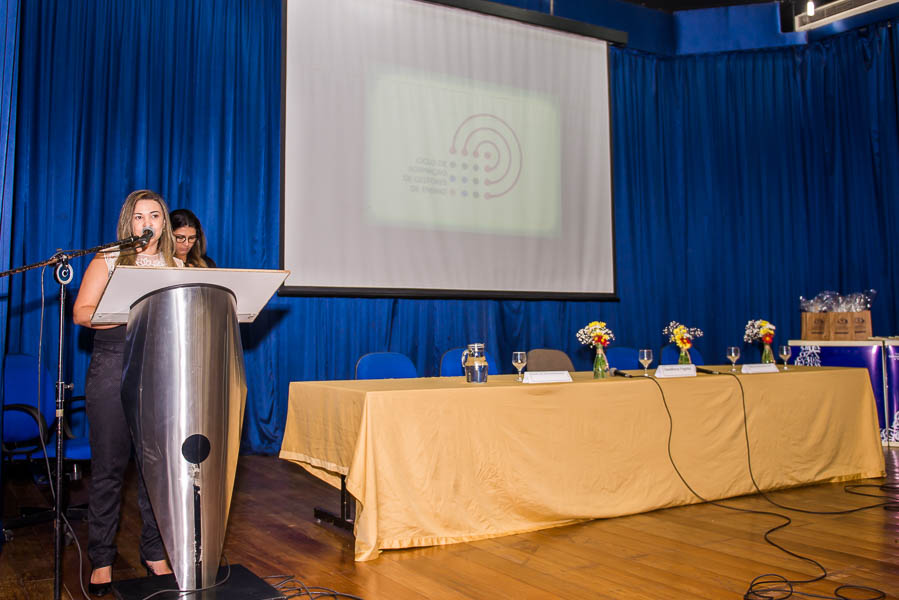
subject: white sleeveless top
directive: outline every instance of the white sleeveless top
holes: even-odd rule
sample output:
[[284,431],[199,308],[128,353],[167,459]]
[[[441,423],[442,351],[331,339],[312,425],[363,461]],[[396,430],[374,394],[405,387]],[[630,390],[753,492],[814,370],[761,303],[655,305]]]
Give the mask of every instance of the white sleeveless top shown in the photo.
[[[135,258],[136,266],[147,267],[166,267],[167,265],[163,256],[158,252],[152,255],[138,254]],[[109,275],[110,277],[116,266],[116,261],[120,253],[119,251],[112,251],[104,254],[104,257]],[[184,267],[183,261],[177,257],[173,257],[176,267]]]

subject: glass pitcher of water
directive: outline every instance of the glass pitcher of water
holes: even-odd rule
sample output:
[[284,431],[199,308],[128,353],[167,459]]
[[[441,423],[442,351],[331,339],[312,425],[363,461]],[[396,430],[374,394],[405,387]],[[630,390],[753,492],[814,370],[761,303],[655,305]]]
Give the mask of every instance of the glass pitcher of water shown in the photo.
[[488,365],[485,353],[485,345],[482,343],[468,344],[467,349],[463,351],[461,359],[467,382],[480,383],[486,383],[488,374]]

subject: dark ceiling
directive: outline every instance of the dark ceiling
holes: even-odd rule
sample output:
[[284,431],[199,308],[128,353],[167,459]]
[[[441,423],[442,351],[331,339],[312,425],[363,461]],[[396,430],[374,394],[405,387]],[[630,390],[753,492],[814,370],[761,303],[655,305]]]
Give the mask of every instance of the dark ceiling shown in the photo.
[[[667,12],[673,12],[683,10],[688,10],[740,5],[770,3],[774,1],[781,3],[780,0],[626,0],[625,1],[642,6]],[[805,1],[800,2],[797,0],[786,0],[786,3],[805,6]],[[815,5],[820,5],[828,3],[834,0],[817,0]]]
[[766,0],[624,0],[630,3],[635,4],[649,8],[671,12],[682,10],[687,10],[737,5],[762,3]]

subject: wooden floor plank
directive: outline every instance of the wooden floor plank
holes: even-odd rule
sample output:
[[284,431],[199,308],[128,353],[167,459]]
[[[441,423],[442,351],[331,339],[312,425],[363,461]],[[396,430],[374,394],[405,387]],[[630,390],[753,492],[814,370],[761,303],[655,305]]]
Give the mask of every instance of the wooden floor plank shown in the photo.
[[[350,534],[316,522],[311,513],[314,505],[337,509],[338,492],[287,461],[261,456],[245,456],[240,458],[225,549],[229,562],[242,564],[258,575],[291,575],[311,586],[323,586],[369,599],[412,600],[523,599],[532,598],[641,600],[741,598],[753,576],[775,571],[793,579],[817,576],[817,569],[765,543],[763,532],[780,522],[776,517],[736,513],[706,503],[449,546],[388,551],[375,561],[356,563]],[[758,495],[725,500],[730,505],[786,514],[795,522],[772,536],[790,550],[820,561],[829,572],[826,580],[800,586],[800,591],[831,596],[840,584],[866,585],[882,590],[889,597],[899,598],[899,514],[878,508],[842,515],[810,515],[777,508]],[[16,530],[0,555],[0,598],[14,600],[44,600],[53,594],[53,541],[50,523]],[[845,494],[843,483],[801,487],[770,493],[772,499],[787,506],[823,511],[874,504],[881,500]],[[116,580],[140,576],[137,543],[140,527],[133,472],[127,484],[114,573]],[[6,517],[19,505],[47,503],[28,477],[11,481],[4,491]],[[69,545],[63,556],[64,598],[81,599],[77,550]],[[899,448],[885,449],[890,482],[899,482]],[[86,523],[72,523],[82,544],[86,543]],[[86,501],[84,486],[73,491],[73,501]],[[79,572],[86,578],[90,567],[84,563]]]

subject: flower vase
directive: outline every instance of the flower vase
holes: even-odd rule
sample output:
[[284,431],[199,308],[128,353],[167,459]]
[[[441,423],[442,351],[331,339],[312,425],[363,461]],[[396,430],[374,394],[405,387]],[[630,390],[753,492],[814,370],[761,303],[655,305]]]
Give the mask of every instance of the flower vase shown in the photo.
[[775,362],[774,354],[771,345],[768,343],[764,343],[761,359],[761,363],[766,364],[774,364]]
[[692,364],[692,363],[688,348],[681,348],[678,360],[678,364]]
[[596,353],[593,365],[593,378],[596,379],[605,378],[609,377],[609,365],[602,346],[597,344],[596,349]]

